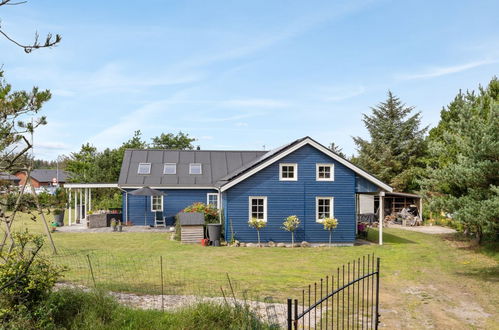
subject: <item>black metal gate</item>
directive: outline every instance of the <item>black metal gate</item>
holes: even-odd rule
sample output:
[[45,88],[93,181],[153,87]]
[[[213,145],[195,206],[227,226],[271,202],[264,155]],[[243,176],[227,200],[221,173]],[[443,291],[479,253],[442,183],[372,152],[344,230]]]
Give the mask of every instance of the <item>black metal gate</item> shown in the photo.
[[365,256],[340,267],[330,276],[320,279],[320,281],[308,286],[307,290],[302,290],[302,299],[287,299],[287,329],[378,329],[379,319],[379,282],[380,258],[375,258],[373,254]]

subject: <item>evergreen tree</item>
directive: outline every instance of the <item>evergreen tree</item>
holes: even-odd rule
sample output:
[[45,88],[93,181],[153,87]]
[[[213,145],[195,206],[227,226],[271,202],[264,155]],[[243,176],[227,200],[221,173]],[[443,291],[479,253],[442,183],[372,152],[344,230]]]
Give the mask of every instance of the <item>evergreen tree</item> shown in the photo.
[[430,209],[436,212],[447,212],[454,219],[462,223],[465,230],[469,233],[473,233],[480,243],[484,235],[490,235],[496,240],[499,232],[499,81],[495,77],[486,88],[480,88],[478,95],[468,92],[465,96],[460,92],[456,98],[448,107],[442,111],[441,121],[428,138],[431,163],[428,169],[428,176],[423,182]]
[[338,155],[344,158],[346,158],[346,156],[341,147],[333,142],[329,145],[329,149]]
[[373,174],[383,181],[393,186],[396,190],[405,191],[414,191],[419,189],[417,178],[422,174],[423,160],[426,150],[424,138],[427,128],[420,129],[421,113],[412,114],[414,107],[408,107],[389,91],[387,100],[372,108],[372,115],[363,114],[363,121],[370,135],[370,140],[366,140],[360,137],[353,137],[354,141],[357,146],[358,156],[353,158],[352,162]]

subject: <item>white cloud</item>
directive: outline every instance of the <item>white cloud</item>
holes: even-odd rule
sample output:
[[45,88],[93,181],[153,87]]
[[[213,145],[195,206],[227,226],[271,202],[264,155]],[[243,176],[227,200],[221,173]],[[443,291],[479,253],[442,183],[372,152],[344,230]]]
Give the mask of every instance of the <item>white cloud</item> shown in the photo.
[[244,122],[239,122],[235,123],[235,126],[240,127],[247,127],[248,125],[248,123]]
[[407,74],[399,75],[398,78],[404,80],[410,80],[431,78],[438,77],[450,74],[457,73],[472,69],[478,67],[491,64],[499,62],[498,60],[486,59],[487,60],[474,61],[458,65],[443,67],[433,67],[428,69],[423,72],[419,73]]

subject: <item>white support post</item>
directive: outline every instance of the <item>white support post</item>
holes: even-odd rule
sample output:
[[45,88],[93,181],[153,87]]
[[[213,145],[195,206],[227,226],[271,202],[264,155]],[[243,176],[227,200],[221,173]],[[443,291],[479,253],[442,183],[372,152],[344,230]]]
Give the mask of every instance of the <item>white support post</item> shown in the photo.
[[71,204],[72,200],[71,189],[70,187],[67,191],[68,191],[68,225],[71,226],[72,224],[72,211]]
[[379,230],[379,245],[383,245],[383,232],[384,212],[384,200],[385,192],[380,192],[379,195],[379,222],[378,226]]
[[87,220],[88,208],[87,210],[88,206],[88,188],[85,188],[84,191],[84,206],[85,204],[84,213],[84,219]]
[[79,213],[80,223],[82,222],[83,218],[83,194],[81,189],[79,189],[79,200],[80,204]]
[[88,211],[91,211],[92,209],[92,201],[91,188],[87,189],[89,190],[89,204]]
[[419,199],[419,216],[422,224],[423,218],[423,200],[421,196]]
[[77,213],[77,192],[79,191],[75,190],[74,193],[74,215],[75,225],[77,222],[77,218],[78,220]]

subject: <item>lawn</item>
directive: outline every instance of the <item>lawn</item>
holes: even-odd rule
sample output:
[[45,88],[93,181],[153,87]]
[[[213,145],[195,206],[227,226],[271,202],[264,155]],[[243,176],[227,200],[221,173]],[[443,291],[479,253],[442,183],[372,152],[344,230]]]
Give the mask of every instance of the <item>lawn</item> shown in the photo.
[[[60,254],[55,260],[70,267],[64,280],[92,286],[93,282],[90,269],[91,264],[96,285],[112,289],[141,293],[160,293],[160,256],[162,257],[166,294],[202,294],[221,295],[220,286],[228,289],[227,272],[235,285],[236,294],[241,295],[246,292],[251,299],[263,299],[270,296],[275,301],[283,302],[288,297],[297,298],[302,288],[331,273],[340,265],[371,253],[381,257],[381,324],[388,328],[426,328],[430,327],[459,329],[480,328],[499,328],[498,312],[499,302],[499,255],[494,247],[479,250],[454,235],[440,236],[387,228],[384,235],[385,245],[323,248],[234,248],[230,247],[208,248],[195,245],[183,245],[170,239],[166,233],[54,233],[53,237]],[[17,223],[16,230],[28,228],[33,231],[42,231],[42,225],[25,219]],[[370,236],[374,240],[378,232],[372,230]]]

